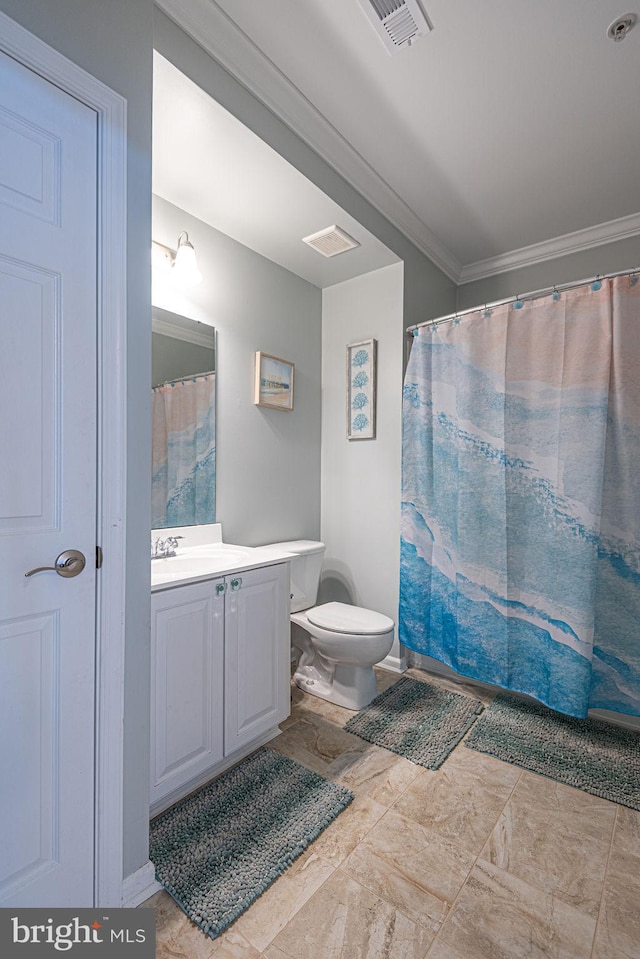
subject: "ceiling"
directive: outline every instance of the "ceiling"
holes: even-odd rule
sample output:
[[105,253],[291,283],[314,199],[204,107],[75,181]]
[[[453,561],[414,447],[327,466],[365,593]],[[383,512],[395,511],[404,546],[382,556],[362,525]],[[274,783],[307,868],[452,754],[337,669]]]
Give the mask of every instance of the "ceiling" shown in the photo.
[[[154,53],[153,192],[188,213],[317,286],[322,288],[399,261],[398,257],[271,148],[159,54]],[[336,224],[361,244],[347,253],[327,258],[305,244],[301,239]],[[197,248],[197,236],[192,230],[191,238]]]
[[609,23],[629,9],[621,0],[539,0],[534,3],[423,0],[434,30],[394,56],[388,54],[357,0],[161,0],[158,4],[281,117],[458,282],[499,271],[507,261],[517,265],[543,257],[545,249],[563,253],[640,232],[640,129],[635,102],[640,85],[640,24],[617,44],[606,36]]

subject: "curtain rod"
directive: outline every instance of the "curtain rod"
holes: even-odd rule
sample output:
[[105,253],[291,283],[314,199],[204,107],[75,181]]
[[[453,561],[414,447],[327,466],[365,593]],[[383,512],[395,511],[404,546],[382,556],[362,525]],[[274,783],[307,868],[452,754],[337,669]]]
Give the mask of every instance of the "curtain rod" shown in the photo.
[[161,383],[156,384],[151,388],[156,389],[168,385],[173,385],[181,382],[194,381],[199,378],[209,376],[215,374],[215,369],[211,371],[205,371],[201,373],[193,374],[165,381]]
[[484,310],[490,310],[503,305],[534,299],[608,279],[626,275],[631,276],[640,273],[640,267],[612,272],[581,280],[556,285],[539,290],[527,292],[463,310],[453,312],[449,314],[408,327],[405,331],[407,335],[412,334],[417,330],[426,327],[432,327],[447,322]]

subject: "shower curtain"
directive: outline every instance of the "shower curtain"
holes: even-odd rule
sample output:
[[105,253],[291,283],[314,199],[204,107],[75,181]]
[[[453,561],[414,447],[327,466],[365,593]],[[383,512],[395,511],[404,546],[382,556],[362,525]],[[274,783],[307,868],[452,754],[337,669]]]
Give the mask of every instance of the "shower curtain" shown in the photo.
[[434,657],[466,676],[529,695],[560,712],[583,718],[594,707],[640,716],[640,281],[633,275],[588,284],[561,294],[501,306],[420,330],[414,338],[404,386],[403,415],[403,474],[399,638],[409,649]]
[[210,373],[168,383],[152,390],[152,528],[162,528],[211,523],[215,521],[215,374]]

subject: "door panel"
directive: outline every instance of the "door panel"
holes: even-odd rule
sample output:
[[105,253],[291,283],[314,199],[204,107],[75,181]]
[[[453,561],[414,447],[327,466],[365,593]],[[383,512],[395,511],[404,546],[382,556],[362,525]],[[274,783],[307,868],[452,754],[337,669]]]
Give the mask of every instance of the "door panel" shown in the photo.
[[151,710],[151,803],[155,804],[220,760],[223,756],[222,709],[224,657],[224,596],[215,594],[216,580],[152,593]]
[[2,392],[7,399],[7,414],[2,425],[2,450],[6,468],[0,471],[0,533],[39,532],[60,528],[60,461],[55,455],[56,440],[55,427],[59,419],[60,383],[55,370],[60,364],[60,316],[56,308],[59,277],[0,257],[0,302],[2,306],[2,351],[0,355],[0,380]]
[[242,572],[238,577],[229,576],[225,612],[225,753],[229,754],[271,729],[288,716],[290,691],[289,656],[289,569],[287,563]]
[[[3,777],[2,791],[9,806],[21,812],[11,822],[12,840],[2,867],[4,879],[0,886],[0,895],[17,883],[27,883],[40,877],[55,866],[57,855],[55,825],[59,815],[57,792],[55,788],[58,742],[56,716],[56,674],[59,661],[59,621],[56,613],[23,618],[0,626],[0,696],[3,712],[10,716],[20,736],[14,738],[8,764],[2,767],[12,773]],[[39,828],[33,829],[33,823],[39,823]]]
[[[0,54],[0,410],[0,666],[0,906],[87,906],[93,903],[96,472],[96,392],[97,114],[4,54]],[[71,579],[49,570],[26,579],[25,572],[35,567],[52,565],[59,553],[68,548],[80,549],[88,559],[83,573]]]

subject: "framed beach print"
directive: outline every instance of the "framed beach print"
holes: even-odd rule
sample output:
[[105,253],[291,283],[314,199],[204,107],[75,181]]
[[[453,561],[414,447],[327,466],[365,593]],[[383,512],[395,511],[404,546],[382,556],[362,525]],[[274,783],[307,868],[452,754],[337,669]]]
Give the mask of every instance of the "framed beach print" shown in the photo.
[[290,362],[262,352],[255,352],[255,385],[254,404],[260,406],[280,410],[293,411],[294,405],[294,364]]
[[347,345],[346,365],[347,387],[347,436],[348,440],[365,439],[374,439],[376,434],[376,366],[377,342],[374,338]]

